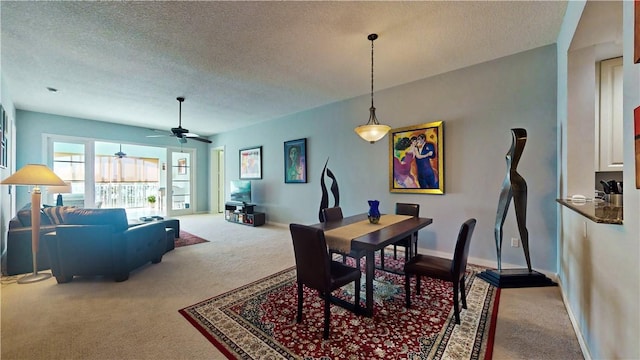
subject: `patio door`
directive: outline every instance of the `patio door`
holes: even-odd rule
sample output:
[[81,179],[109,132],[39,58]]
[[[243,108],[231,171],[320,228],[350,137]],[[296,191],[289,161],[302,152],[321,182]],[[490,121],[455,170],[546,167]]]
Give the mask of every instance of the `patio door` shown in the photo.
[[193,193],[195,174],[195,153],[193,149],[186,149],[176,150],[168,149],[168,159],[170,159],[170,171],[167,171],[167,183],[171,185],[166,188],[167,213],[171,216],[193,214],[195,207],[195,198]]

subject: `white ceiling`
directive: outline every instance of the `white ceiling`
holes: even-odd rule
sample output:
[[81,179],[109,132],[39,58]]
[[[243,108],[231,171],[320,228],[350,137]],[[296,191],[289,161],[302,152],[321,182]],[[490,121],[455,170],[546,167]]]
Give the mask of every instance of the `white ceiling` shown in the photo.
[[[566,7],[566,1],[384,2],[289,2],[285,1],[177,2],[2,2],[0,6],[1,22],[1,74],[16,108],[166,130],[178,124],[178,96],[185,96],[182,112],[183,126],[200,135],[210,135],[370,93],[371,43],[366,39],[369,33],[378,33],[380,37],[375,42],[375,91],[550,44],[555,43]],[[47,87],[59,89],[57,93],[47,92]]]

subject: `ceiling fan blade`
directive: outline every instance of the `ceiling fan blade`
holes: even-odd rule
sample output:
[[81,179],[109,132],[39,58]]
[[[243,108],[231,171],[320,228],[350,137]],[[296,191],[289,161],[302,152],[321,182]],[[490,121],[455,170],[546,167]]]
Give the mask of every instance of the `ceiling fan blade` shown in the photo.
[[199,137],[187,137],[190,139],[202,142],[211,144],[213,142],[205,138]]
[[171,137],[175,135],[172,134],[165,134],[161,135],[148,135],[145,137],[149,138],[164,137]]

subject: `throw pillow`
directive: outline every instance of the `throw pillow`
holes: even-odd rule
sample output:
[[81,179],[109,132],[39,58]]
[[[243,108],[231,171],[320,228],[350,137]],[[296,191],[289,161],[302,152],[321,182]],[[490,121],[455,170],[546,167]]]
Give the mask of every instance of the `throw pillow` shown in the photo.
[[51,223],[56,225],[65,223],[64,222],[63,213],[68,209],[74,208],[71,206],[56,206],[54,207],[47,207],[43,209],[44,212],[48,217]]

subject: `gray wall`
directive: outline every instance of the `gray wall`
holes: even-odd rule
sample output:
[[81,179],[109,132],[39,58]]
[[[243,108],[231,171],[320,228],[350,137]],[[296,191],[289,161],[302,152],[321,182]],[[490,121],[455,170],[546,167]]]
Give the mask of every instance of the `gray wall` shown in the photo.
[[[146,138],[152,133],[149,129],[77,118],[19,110],[16,113],[16,132],[17,138],[16,159],[17,169],[29,163],[45,163],[43,156],[43,134],[54,134],[68,136],[74,136],[92,139],[148,145],[179,148],[176,138],[168,137]],[[208,173],[209,153],[207,144],[193,141],[183,145],[184,148],[196,148],[196,164],[197,169],[196,190],[198,197],[196,212],[208,212]],[[31,201],[26,187],[19,187],[17,193],[16,203],[18,208]]]
[[[318,211],[321,194],[320,174],[327,158],[340,186],[340,203],[346,215],[367,212],[367,199],[379,199],[382,212],[392,213],[396,202],[413,202],[421,204],[421,215],[434,218],[434,223],[419,233],[419,247],[435,252],[451,253],[460,224],[471,216],[478,220],[469,256],[495,267],[495,242],[493,233],[499,193],[506,170],[505,155],[511,144],[510,128],[523,127],[528,131],[528,140],[518,169],[528,183],[528,207],[527,220],[533,268],[556,273],[556,183],[557,167],[556,84],[556,45],[551,45],[396,87],[375,92],[375,104],[379,121],[395,128],[443,120],[445,136],[445,195],[399,194],[389,192],[389,137],[374,144],[366,143],[355,134],[353,128],[368,121],[370,98],[366,95],[213,137],[215,147],[224,146],[225,152],[227,194],[229,181],[239,177],[238,150],[245,147],[263,146],[263,179],[253,181],[254,201],[267,215],[267,221],[287,224],[293,222],[318,223]],[[308,184],[284,184],[283,141],[307,138]],[[526,266],[521,248],[509,248],[510,237],[519,237],[514,214],[511,209],[504,227],[503,265]]]

